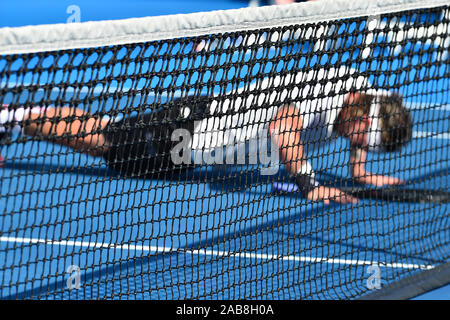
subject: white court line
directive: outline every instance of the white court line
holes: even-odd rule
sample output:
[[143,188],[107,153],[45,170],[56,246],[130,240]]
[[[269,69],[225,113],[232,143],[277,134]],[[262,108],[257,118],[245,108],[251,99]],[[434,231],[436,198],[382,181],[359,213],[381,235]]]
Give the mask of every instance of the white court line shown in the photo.
[[442,133],[437,133],[421,131],[417,131],[413,132],[413,138],[423,138],[442,139],[450,139],[450,132]]
[[406,107],[410,109],[420,109],[427,110],[446,111],[450,111],[450,104],[440,105],[436,105],[424,103],[423,104],[414,102],[416,103],[405,103]]
[[0,242],[35,244],[40,244],[60,246],[65,246],[91,248],[97,248],[147,252],[151,254],[164,253],[178,253],[216,257],[232,257],[248,259],[263,260],[267,261],[274,260],[300,262],[323,263],[334,264],[351,265],[368,266],[377,265],[381,267],[408,269],[433,269],[434,265],[404,264],[406,263],[388,263],[371,261],[344,259],[336,259],[298,256],[293,255],[285,256],[270,254],[266,254],[243,252],[234,252],[215,250],[207,250],[203,249],[197,250],[179,250],[168,247],[133,245],[126,244],[122,245],[117,244],[75,241],[56,241],[49,239],[19,238],[11,237],[0,237]]

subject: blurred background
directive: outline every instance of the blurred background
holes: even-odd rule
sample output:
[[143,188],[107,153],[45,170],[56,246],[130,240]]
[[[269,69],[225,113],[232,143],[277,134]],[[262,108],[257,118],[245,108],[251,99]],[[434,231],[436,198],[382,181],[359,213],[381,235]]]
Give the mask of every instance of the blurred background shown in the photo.
[[212,1],[204,0],[130,0],[126,1],[118,0],[104,0],[100,1],[84,0],[43,0],[39,1],[27,0],[16,1],[12,0],[3,0],[0,15],[0,27],[13,27],[29,25],[92,21],[118,19],[186,13],[227,9],[235,9],[255,5],[269,4],[269,1],[229,0]]

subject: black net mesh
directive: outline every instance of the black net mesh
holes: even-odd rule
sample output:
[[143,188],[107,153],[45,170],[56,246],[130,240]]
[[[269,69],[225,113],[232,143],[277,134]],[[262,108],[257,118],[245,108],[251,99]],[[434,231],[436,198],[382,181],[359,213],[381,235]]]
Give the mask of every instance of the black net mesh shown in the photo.
[[[294,160],[282,156],[288,148],[280,147],[279,168],[271,162],[253,161],[220,163],[218,149],[229,139],[248,147],[248,138],[273,126],[279,131],[302,134],[301,141],[291,140],[303,148],[302,159],[308,159],[319,185],[340,188],[361,186],[351,176],[349,135],[338,131],[340,115],[349,98],[375,91],[398,95],[413,119],[412,140],[393,152],[367,153],[366,171],[405,180],[400,188],[447,192],[449,159],[449,6],[388,14],[372,18],[363,17],[319,23],[113,46],[0,56],[0,103],[3,114],[26,114],[22,119],[1,122],[0,213],[0,292],[2,298],[75,299],[319,299],[354,298],[449,261],[449,212],[447,203],[382,200],[369,197],[350,204],[313,202],[295,188],[294,182],[285,164]],[[173,151],[179,140],[170,139],[177,128],[191,134],[190,146],[202,160],[174,164]],[[385,143],[401,144],[398,132]],[[223,129],[231,130],[236,139],[224,138]],[[278,114],[291,106],[297,113]],[[275,126],[277,119],[287,126]]]

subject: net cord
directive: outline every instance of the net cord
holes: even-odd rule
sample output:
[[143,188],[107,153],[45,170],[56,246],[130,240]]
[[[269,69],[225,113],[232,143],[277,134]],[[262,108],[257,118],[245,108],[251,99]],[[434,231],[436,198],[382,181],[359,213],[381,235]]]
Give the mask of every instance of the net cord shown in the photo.
[[258,7],[174,15],[117,20],[84,22],[80,23],[31,26],[12,28],[0,28],[0,55],[15,54],[117,45],[212,34],[286,26],[297,24],[312,23],[363,16],[371,16],[420,8],[429,8],[450,5],[450,0],[381,0],[363,1],[341,0],[324,0],[311,2],[297,3],[291,5]]

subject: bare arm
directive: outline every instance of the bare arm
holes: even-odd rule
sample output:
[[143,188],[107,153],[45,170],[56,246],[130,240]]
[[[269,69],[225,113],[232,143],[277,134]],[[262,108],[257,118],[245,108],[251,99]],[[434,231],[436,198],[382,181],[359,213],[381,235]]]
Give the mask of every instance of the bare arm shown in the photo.
[[82,110],[68,107],[49,107],[47,108],[41,108],[39,113],[34,112],[29,114],[24,120],[27,124],[24,128],[24,132],[31,136],[36,135],[40,135],[47,140],[52,142],[70,147],[84,153],[94,156],[101,156],[106,149],[105,140],[104,136],[96,131],[106,126],[107,121],[89,114]]
[[350,154],[350,171],[353,178],[356,182],[378,186],[389,185],[394,185],[403,183],[403,181],[397,178],[374,174],[366,171],[365,166],[367,158],[367,152],[363,148],[353,147],[352,146]]
[[[281,107],[272,121],[269,127],[269,132],[277,143],[280,153],[280,157],[291,176],[295,177],[308,162],[305,158],[303,152],[303,147],[301,140],[302,119],[298,111],[293,105]],[[335,201],[341,203],[356,203],[357,199],[347,195],[338,189],[321,186],[316,186],[304,196],[310,200],[317,201],[323,201],[327,204],[331,201]]]
[[284,106],[278,111],[276,116],[270,124],[269,129],[270,134],[277,142],[281,158],[286,168],[291,175],[295,175],[300,169],[304,163],[303,154],[303,146],[301,143],[301,138],[300,133],[302,126],[302,120],[297,109],[293,106]]

